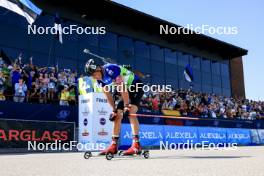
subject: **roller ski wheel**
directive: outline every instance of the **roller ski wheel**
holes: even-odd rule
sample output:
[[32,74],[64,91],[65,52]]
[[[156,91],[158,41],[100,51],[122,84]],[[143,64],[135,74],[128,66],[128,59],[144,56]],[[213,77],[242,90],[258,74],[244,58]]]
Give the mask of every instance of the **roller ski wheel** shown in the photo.
[[142,155],[143,155],[145,159],[148,159],[149,157],[149,151],[144,151]]
[[113,159],[114,158],[114,154],[112,153],[107,153],[105,156],[108,161],[109,159],[109,161]]
[[84,159],[88,159],[93,156],[92,155],[91,151],[88,151],[84,153]]

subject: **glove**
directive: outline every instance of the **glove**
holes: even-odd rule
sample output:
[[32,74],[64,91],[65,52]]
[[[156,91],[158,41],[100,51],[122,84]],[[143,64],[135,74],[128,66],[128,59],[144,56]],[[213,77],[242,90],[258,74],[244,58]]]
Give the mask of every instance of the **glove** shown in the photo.
[[125,105],[123,115],[124,118],[129,117],[130,113],[130,108],[132,108],[128,105]]
[[115,110],[110,114],[109,119],[110,121],[114,121],[116,119],[117,115],[117,110]]

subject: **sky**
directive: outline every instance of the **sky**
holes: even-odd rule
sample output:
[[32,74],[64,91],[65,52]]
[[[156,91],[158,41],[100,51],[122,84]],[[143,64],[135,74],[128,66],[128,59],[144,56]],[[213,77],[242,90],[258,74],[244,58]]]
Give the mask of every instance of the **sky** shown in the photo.
[[244,77],[245,84],[246,98],[253,100],[264,100],[264,35],[263,31],[264,27],[264,1],[260,0],[222,0],[220,1],[204,0],[129,0],[114,0],[114,1],[137,10],[182,26],[193,24],[193,26],[201,26],[203,25],[218,26],[237,27],[238,33],[234,35],[205,34],[207,35],[240,47],[248,50],[248,55],[243,57]]

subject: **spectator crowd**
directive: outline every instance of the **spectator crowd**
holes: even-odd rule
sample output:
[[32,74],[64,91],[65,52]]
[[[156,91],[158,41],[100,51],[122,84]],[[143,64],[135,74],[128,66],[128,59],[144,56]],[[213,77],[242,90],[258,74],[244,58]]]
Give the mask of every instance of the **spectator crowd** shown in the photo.
[[23,64],[21,57],[11,64],[6,64],[1,57],[0,60],[0,100],[9,100],[13,99],[14,102],[27,102],[50,103],[54,103],[59,102],[60,105],[72,105],[76,104],[77,98],[77,72],[67,69],[59,70],[55,67],[38,67],[34,64],[31,58],[28,64]]
[[[77,72],[67,69],[60,70],[56,67],[39,67],[33,64],[32,58],[27,64],[23,64],[20,56],[13,64],[6,64],[0,56],[0,101],[11,100],[22,103],[22,102],[39,103],[58,103],[63,106],[72,105],[76,105],[78,100],[77,83]],[[211,94],[194,92],[190,89],[186,90],[179,89],[181,90],[169,92],[146,92],[143,97],[140,105],[142,110],[157,113],[159,113],[163,110],[170,110],[178,112],[180,116],[200,117],[239,119],[249,119],[247,120],[261,119],[264,115],[264,102],[258,101],[253,101],[245,99],[227,97]]]
[[145,110],[152,111],[156,111],[169,110],[178,111],[179,115],[184,116],[194,117],[209,118],[207,117],[214,118],[242,119],[248,120],[261,119],[264,117],[264,102],[260,101],[253,101],[245,99],[239,98],[234,98],[221,96],[213,94],[201,93],[193,92],[191,89],[187,90],[181,90],[170,92],[151,92],[145,93],[143,98],[141,102],[141,107]]

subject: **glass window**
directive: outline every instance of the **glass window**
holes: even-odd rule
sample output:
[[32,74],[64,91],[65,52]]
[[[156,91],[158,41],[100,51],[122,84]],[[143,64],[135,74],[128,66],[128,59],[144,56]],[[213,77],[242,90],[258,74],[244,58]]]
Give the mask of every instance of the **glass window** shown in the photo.
[[142,72],[147,72],[148,74],[151,70],[150,65],[151,65],[150,63],[150,59],[144,58],[136,57],[136,65],[135,69],[136,69]]
[[199,70],[194,69],[193,72],[193,79],[194,77],[193,82],[196,83],[201,84],[201,83],[202,77],[201,79],[202,75],[201,77],[201,71]]
[[1,47],[0,50],[1,52],[1,48],[5,54],[9,57],[11,61],[13,61],[18,58],[19,54],[20,55],[21,52],[22,54],[22,61],[25,62],[24,58],[25,59],[27,59],[29,57],[28,54],[27,52],[26,54],[26,51],[18,49],[6,47]]
[[221,74],[224,76],[229,76],[229,65],[224,63],[221,63]]
[[213,93],[217,95],[222,95],[222,91],[221,87],[213,87]]
[[179,88],[182,89],[189,89],[191,85],[191,83],[190,83],[185,80],[179,80]]
[[163,76],[164,76],[164,63],[162,62],[155,61],[151,60],[151,65],[152,69],[151,67],[152,73],[153,74]]
[[[29,55],[33,57],[33,63],[38,66],[40,67],[47,66],[54,66],[54,65],[56,61],[53,55],[44,54],[36,52],[30,52]],[[62,63],[58,62],[59,65]]]
[[189,56],[191,55],[180,53],[182,52],[178,52],[178,65],[184,67],[188,64],[189,64]]
[[6,24],[4,25],[0,25],[0,44],[11,47],[18,48],[28,49],[28,43],[29,35],[28,35],[26,30],[21,29],[10,25],[5,26]]
[[118,52],[118,56],[117,60],[118,64],[129,64],[133,67],[131,68],[135,68],[135,63],[136,61],[135,56],[130,55],[126,55],[126,54],[122,52]]
[[210,85],[202,84],[202,91],[206,93],[212,93],[212,86]]
[[166,85],[172,85],[170,86],[174,89],[178,89],[178,81],[177,77],[173,78],[175,77],[167,77],[166,80]]
[[139,41],[135,41],[134,43],[134,47],[135,55],[141,57],[149,58],[149,53],[150,55],[149,50],[149,45],[148,45],[144,42]]
[[[49,27],[47,26],[51,27],[49,26],[54,26],[55,18],[54,16],[46,15],[40,15],[36,20],[34,23],[36,26]],[[64,23],[63,26],[65,26]]]
[[30,38],[30,49],[34,51],[37,51],[45,53],[49,53],[51,51],[52,54],[53,52],[54,47],[55,49],[55,44],[58,43],[60,43],[54,38],[53,37],[55,36],[49,35],[31,35]]
[[99,44],[101,48],[111,49],[113,50],[117,50],[117,35],[110,32],[105,32],[107,33],[103,35],[99,35]]
[[219,76],[214,75],[212,76],[213,86],[221,87],[222,83],[221,85],[221,77]]
[[176,52],[173,52],[173,51],[169,49],[165,49],[164,52],[165,50],[165,63],[173,64],[177,65],[177,61]]
[[151,79],[152,77],[152,84],[155,85],[165,85],[165,81],[164,77],[155,75],[152,75]]
[[62,57],[58,57],[57,59],[59,68],[62,69],[70,69],[74,71],[77,70],[77,60],[73,59],[75,58]]
[[99,42],[99,38],[98,35],[92,35],[83,34],[79,35],[79,42],[81,43],[85,43],[86,47],[88,45],[86,44],[93,46],[98,46]]
[[190,58],[190,65],[194,71],[194,69],[199,70],[200,70],[200,66],[201,68],[200,63],[201,58],[197,57],[191,55]]
[[78,44],[75,42],[73,42],[69,40],[65,40],[64,39],[63,44],[62,44],[56,41],[54,41],[51,51],[54,51],[55,55],[60,56],[70,57],[75,58],[77,57],[77,48]]
[[158,46],[154,45],[150,45],[151,53],[151,58],[152,60],[156,60],[159,61],[164,62],[164,56],[163,49],[162,49]]
[[201,61],[201,67],[203,72],[211,73],[211,67],[210,60],[204,59],[204,57]]
[[[117,52],[113,51],[114,50],[104,49],[99,49],[99,56],[106,58],[106,62],[115,63],[119,62],[117,60]],[[103,60],[101,59],[97,58],[100,60]]]
[[174,78],[175,77],[176,78],[178,76],[177,67],[176,65],[168,64],[166,64],[165,67],[166,76],[169,76]]
[[118,43],[119,51],[122,52],[127,52],[127,54],[133,55],[134,53],[134,48],[133,41],[132,39],[127,37],[122,36],[118,38]]
[[202,84],[205,85],[211,85],[212,83],[211,75],[207,73],[204,73],[203,71],[202,76]]
[[229,77],[225,76],[222,76],[222,87],[225,88],[230,89],[230,81]]
[[193,90],[196,92],[201,92],[202,91],[201,84],[195,83],[191,85],[193,85]]
[[220,75],[221,71],[220,73],[220,63],[216,61],[212,61],[212,74],[216,75]]
[[229,89],[222,89],[224,97],[225,96],[230,97],[231,95],[231,90]]

